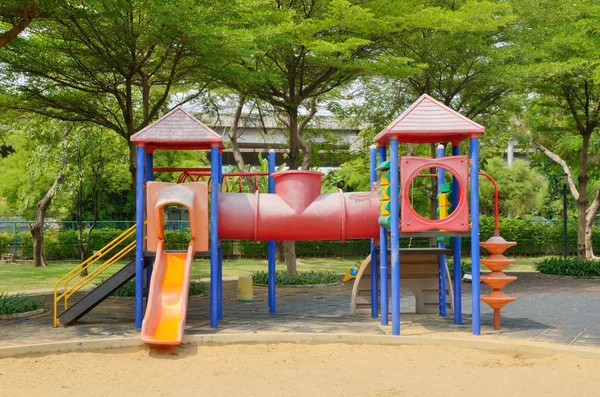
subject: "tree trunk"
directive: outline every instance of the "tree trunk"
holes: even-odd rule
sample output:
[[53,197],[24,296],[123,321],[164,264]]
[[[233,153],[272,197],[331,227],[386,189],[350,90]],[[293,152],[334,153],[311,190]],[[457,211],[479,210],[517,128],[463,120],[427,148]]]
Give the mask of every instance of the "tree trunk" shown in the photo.
[[276,241],[276,261],[281,262],[283,262],[285,259],[285,251],[284,242],[282,241]]
[[585,236],[586,244],[586,259],[594,258],[593,245],[592,246],[593,230],[593,224],[599,210],[600,206],[600,188],[597,189],[596,195],[592,203],[586,212],[586,232]]
[[288,274],[293,275],[297,274],[296,263],[296,258],[295,241],[285,241],[284,244],[286,265]]
[[288,126],[290,138],[290,146],[289,155],[288,166],[290,170],[297,170],[298,168],[299,147],[298,142],[298,107],[294,108],[287,109],[288,117]]
[[44,238],[43,231],[43,223],[38,225],[37,221],[34,225],[29,227],[30,233],[32,234],[33,246],[33,261],[34,267],[43,267],[47,266],[44,256],[43,251]]
[[[232,152],[237,165],[241,172],[248,172],[247,168],[239,147],[237,139],[238,138],[239,120],[240,120],[245,102],[245,97],[239,95],[233,121],[228,134],[231,144]],[[253,193],[256,191],[254,183],[254,178],[250,176],[246,176],[245,179],[251,193]]]
[[[288,127],[290,135],[290,145],[288,166],[290,170],[298,170],[298,157],[299,153],[298,138],[298,111],[297,107],[288,109]],[[288,274],[294,275],[297,273],[296,266],[296,258],[295,241],[285,241],[284,246],[285,260]]]
[[129,153],[129,158],[130,162],[129,166],[129,170],[131,174],[132,180],[132,189],[134,196],[134,201],[135,203],[136,187],[136,174],[137,164],[136,160],[137,156],[137,145],[133,142],[129,141],[128,143]]
[[[586,213],[588,203],[587,196],[587,192],[588,172],[587,168],[589,147],[590,134],[582,134],[583,139],[581,161],[581,168],[578,176],[579,188],[579,197],[576,201],[578,210],[578,244],[577,251],[579,260],[585,260],[587,257],[587,249],[586,238],[587,230]],[[591,234],[591,227],[590,229],[590,236]],[[591,252],[591,245],[590,247],[589,246]]]
[[[47,264],[44,257],[43,250],[44,237],[43,233],[43,229],[46,212],[49,207],[56,192],[64,180],[65,175],[64,172],[67,162],[67,155],[64,153],[61,167],[52,185],[41,200],[37,203],[37,209],[36,222],[29,229],[32,235],[33,243],[33,261],[34,267],[45,267]],[[69,132],[69,131],[62,136],[65,140]]]

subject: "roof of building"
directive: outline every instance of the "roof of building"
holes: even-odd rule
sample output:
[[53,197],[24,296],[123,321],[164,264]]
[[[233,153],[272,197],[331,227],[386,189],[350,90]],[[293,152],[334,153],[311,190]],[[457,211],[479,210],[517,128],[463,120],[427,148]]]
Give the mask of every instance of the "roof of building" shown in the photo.
[[207,150],[216,145],[222,150],[224,147],[221,136],[192,115],[187,112],[180,106],[172,110],[150,125],[131,136],[130,140],[139,144],[143,143],[148,147],[155,149],[203,150]]
[[372,140],[377,143],[384,144],[389,141],[390,137],[397,137],[399,142],[410,143],[428,143],[451,142],[457,143],[471,137],[476,137],[485,131],[484,127],[457,112],[426,94],[424,94]]

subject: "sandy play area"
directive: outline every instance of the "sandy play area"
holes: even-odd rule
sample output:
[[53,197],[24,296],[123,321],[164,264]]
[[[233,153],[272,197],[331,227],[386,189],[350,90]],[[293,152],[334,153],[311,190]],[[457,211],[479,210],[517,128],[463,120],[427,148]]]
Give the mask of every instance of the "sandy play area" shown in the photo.
[[267,345],[187,346],[161,352],[136,349],[123,352],[79,353],[0,360],[0,396],[56,396],[75,395],[98,396],[371,396],[444,396],[477,397],[494,395],[511,397],[598,396],[600,388],[600,361],[565,355],[540,358],[518,355],[491,353],[454,347],[349,345],[341,344],[318,345],[273,344]]

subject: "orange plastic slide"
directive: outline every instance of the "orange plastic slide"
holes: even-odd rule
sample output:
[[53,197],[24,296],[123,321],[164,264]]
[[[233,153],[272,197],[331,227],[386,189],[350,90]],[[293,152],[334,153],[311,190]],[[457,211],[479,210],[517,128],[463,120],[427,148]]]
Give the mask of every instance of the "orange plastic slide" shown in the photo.
[[187,253],[166,253],[164,249],[164,240],[158,240],[157,253],[151,280],[147,307],[142,326],[142,334],[141,339],[145,344],[176,345],[182,343],[188,303],[188,296],[192,262],[194,258],[194,242],[190,241]]

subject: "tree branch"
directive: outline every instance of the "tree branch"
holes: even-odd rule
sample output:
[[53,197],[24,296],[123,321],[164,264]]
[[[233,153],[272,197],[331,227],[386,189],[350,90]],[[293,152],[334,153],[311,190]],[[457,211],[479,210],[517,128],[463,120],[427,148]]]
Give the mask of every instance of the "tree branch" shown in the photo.
[[35,5],[32,3],[25,6],[22,12],[21,19],[11,27],[12,28],[0,35],[0,49],[7,44],[15,38],[31,24],[31,22],[35,16],[36,9]]
[[562,167],[564,173],[567,175],[568,184],[571,192],[576,201],[579,199],[579,193],[575,185],[573,177],[571,171],[565,161],[560,158],[559,156],[543,146],[532,141],[531,145],[533,148],[542,152],[549,158],[556,163]]

